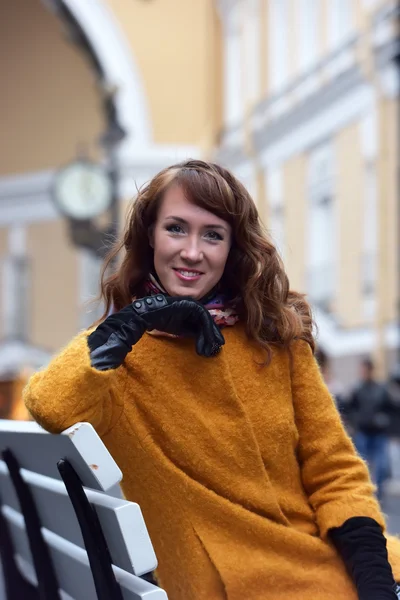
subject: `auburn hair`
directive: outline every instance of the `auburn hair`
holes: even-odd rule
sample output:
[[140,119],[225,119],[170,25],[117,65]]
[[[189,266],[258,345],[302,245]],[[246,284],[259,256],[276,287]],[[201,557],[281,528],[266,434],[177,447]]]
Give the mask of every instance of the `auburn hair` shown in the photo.
[[[308,342],[314,350],[313,323],[310,307],[303,295],[290,290],[288,278],[277,250],[261,224],[256,206],[247,190],[233,174],[219,165],[199,160],[189,160],[164,169],[139,191],[129,210],[124,235],[111,250],[104,263],[101,279],[101,297],[106,305],[102,320],[109,314],[125,307],[136,297],[143,295],[144,285],[149,274],[154,270],[152,249],[149,238],[151,228],[155,224],[160,203],[166,190],[173,185],[181,186],[188,200],[228,222],[232,228],[232,242],[221,283],[221,289],[234,301],[249,338],[259,343],[267,352],[267,363],[271,356],[271,345],[289,347],[293,340],[300,338]],[[118,262],[117,270],[108,276],[110,265]]]

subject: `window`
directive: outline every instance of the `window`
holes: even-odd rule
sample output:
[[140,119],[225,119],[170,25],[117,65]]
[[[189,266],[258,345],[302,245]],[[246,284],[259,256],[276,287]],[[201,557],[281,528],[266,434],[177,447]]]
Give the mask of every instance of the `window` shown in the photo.
[[288,52],[289,46],[288,42],[289,30],[288,22],[289,10],[289,0],[269,0],[269,30],[268,34],[269,44],[269,69],[270,87],[272,92],[278,92],[282,90],[288,82]]
[[361,289],[363,317],[367,321],[372,321],[376,311],[376,294],[378,250],[378,231],[377,227],[378,215],[378,197],[376,163],[378,152],[378,129],[376,103],[371,108],[363,117],[360,123],[361,146],[363,157],[363,179],[362,233],[361,263],[360,267],[361,275]]
[[253,105],[259,100],[261,87],[260,82],[260,0],[249,0],[246,4],[244,28],[244,64],[245,86],[246,98],[249,104]]
[[365,201],[363,213],[364,214],[363,233],[363,243],[361,272],[362,282],[363,309],[364,317],[370,321],[374,316],[376,305],[377,254],[378,250],[377,227],[377,188],[375,163],[371,161],[365,165],[364,188],[364,195]]
[[5,338],[14,340],[27,341],[28,337],[29,317],[29,297],[30,261],[26,256],[19,256],[10,254],[3,261],[4,319],[3,329]]
[[352,13],[353,3],[349,0],[329,0],[328,5],[328,10],[327,14],[328,20],[328,34],[329,46],[334,49],[347,39],[350,34],[353,26],[353,17]]
[[332,310],[335,292],[335,240],[335,224],[333,172],[333,159],[331,146],[327,145],[316,149],[310,157],[309,174],[309,186],[308,253],[307,286],[311,301],[317,306],[328,313]]
[[316,0],[299,0],[295,5],[298,11],[297,20],[299,28],[299,52],[298,54],[299,68],[301,72],[306,71],[316,62],[318,50],[318,39],[317,39],[319,28],[320,10],[321,4]]
[[230,11],[227,17],[227,21],[224,25],[224,108],[225,124],[227,128],[238,124],[243,116],[242,79],[242,73],[241,36],[239,4]]
[[23,226],[15,224],[10,227],[8,238],[8,253],[3,260],[2,265],[3,303],[4,310],[3,315],[3,330],[6,338],[15,340],[26,341],[28,337],[30,297],[29,296],[29,285],[31,265],[26,253],[26,232]]

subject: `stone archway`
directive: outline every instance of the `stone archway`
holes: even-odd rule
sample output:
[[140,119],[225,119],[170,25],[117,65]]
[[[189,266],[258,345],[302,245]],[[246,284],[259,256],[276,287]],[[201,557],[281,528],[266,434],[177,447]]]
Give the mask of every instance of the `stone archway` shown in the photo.
[[112,86],[116,86],[118,90],[115,101],[119,120],[127,135],[120,147],[119,154],[122,162],[128,161],[130,156],[135,153],[138,149],[151,144],[152,138],[150,115],[140,74],[125,38],[124,33],[112,12],[103,0],[93,0],[89,3],[81,0],[63,0],[64,4],[79,23],[89,40],[103,70],[107,81]]

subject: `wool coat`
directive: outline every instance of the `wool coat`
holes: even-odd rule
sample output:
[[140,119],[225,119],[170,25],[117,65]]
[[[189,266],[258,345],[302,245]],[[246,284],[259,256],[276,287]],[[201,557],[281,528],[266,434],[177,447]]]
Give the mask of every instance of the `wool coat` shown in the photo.
[[[327,532],[353,516],[369,516],[385,527],[384,518],[374,495],[368,472],[343,427],[337,409],[323,381],[308,343],[295,341],[290,351],[275,348],[269,366],[260,365],[266,357],[247,338],[242,324],[224,329],[226,343],[219,355],[208,359],[195,354],[193,340],[144,335],[119,369],[101,372],[91,368],[86,333],[79,334],[45,370],[32,377],[25,391],[26,406],[37,421],[50,432],[59,432],[79,421],[92,423],[123,472],[122,488],[127,498],[140,504],[159,561],[158,578],[172,600],[357,600],[356,590]],[[388,537],[389,556],[396,579],[400,581],[400,548],[398,540]]]

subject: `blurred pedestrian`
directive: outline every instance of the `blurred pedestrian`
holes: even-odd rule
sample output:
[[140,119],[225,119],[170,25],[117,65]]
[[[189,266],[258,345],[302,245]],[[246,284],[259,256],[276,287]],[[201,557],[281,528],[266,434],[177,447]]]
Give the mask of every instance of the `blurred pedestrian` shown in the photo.
[[368,462],[377,487],[378,498],[382,499],[384,482],[390,477],[389,445],[389,437],[388,432],[393,412],[393,406],[386,386],[374,378],[374,364],[370,358],[364,358],[360,364],[360,381],[351,394],[349,404],[349,409],[353,426],[355,430],[354,441],[359,454]]
[[292,290],[277,251],[261,225],[255,204],[246,189],[229,171],[213,163],[193,160],[165,169],[146,185],[132,204],[124,237],[108,259],[124,254],[115,272],[102,283],[105,313],[100,323],[77,336],[43,372],[33,375],[24,394],[31,414],[47,429],[56,433],[84,419],[96,428],[123,472],[122,488],[127,498],[140,504],[159,560],[158,579],[173,600],[278,600],[294,597],[298,600],[360,600],[395,598],[394,577],[400,578],[400,541],[384,534],[385,521],[373,491],[368,471],[354,450],[315,361],[311,310],[303,295]]

